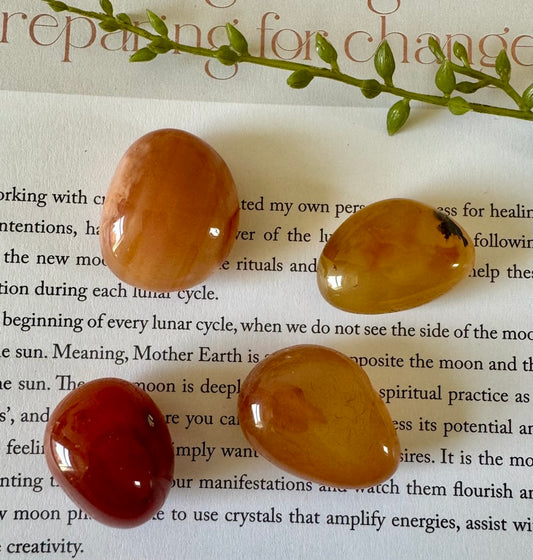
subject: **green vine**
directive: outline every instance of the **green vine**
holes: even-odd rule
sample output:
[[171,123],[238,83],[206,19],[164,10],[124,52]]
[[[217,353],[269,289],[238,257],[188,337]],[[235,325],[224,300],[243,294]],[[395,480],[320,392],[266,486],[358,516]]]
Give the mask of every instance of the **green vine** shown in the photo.
[[[399,131],[409,118],[411,101],[446,107],[453,115],[461,115],[470,111],[487,114],[533,121],[533,82],[521,94],[510,85],[511,65],[505,49],[501,50],[495,62],[495,76],[471,68],[465,46],[458,42],[453,44],[453,53],[458,63],[446,57],[437,40],[430,36],[428,43],[429,48],[439,64],[435,77],[435,83],[440,95],[425,94],[401,88],[394,84],[395,60],[389,44],[385,41],[380,44],[374,56],[374,67],[382,81],[373,78],[361,79],[341,72],[335,47],[321,34],[316,35],[315,45],[319,58],[329,66],[327,67],[257,56],[250,54],[247,40],[239,30],[230,23],[226,24],[228,43],[216,49],[211,49],[178,43],[169,38],[169,31],[163,19],[148,9],[147,13],[153,32],[135,25],[126,13],[115,13],[111,0],[100,0],[101,12],[88,11],[68,5],[60,0],[43,0],[56,12],[66,11],[99,21],[99,25],[105,32],[126,31],[148,40],[148,44],[131,55],[130,62],[146,62],[170,51],[176,51],[216,59],[223,65],[247,63],[281,69],[290,72],[287,82],[290,87],[298,89],[305,88],[316,78],[330,79],[359,88],[366,98],[373,98],[384,92],[400,98],[389,110],[387,116],[387,129],[390,136]],[[497,88],[506,94],[517,108],[509,108],[471,102],[467,97],[488,86]],[[470,80],[458,81],[458,76],[467,76]]]

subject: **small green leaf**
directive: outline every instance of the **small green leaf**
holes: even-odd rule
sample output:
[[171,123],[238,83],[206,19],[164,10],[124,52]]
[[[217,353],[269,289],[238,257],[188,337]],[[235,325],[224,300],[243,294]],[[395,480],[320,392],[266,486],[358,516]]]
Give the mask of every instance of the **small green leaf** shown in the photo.
[[467,94],[471,94],[484,87],[487,85],[486,82],[480,80],[480,81],[476,82],[472,82],[466,81],[458,82],[455,87],[455,90],[461,93]]
[[247,40],[241,32],[235,27],[232,24],[228,23],[226,25],[226,31],[230,45],[234,51],[242,55],[249,55],[248,44]]
[[53,0],[45,0],[46,2],[53,11],[58,12],[67,11],[68,7],[64,2]]
[[158,54],[163,54],[168,52],[172,49],[172,45],[169,39],[162,37],[156,37],[148,44],[148,48],[152,51]]
[[230,66],[234,64],[238,61],[239,57],[238,53],[232,50],[230,46],[226,45],[222,45],[215,53],[217,60],[221,63],[225,65]]
[[112,4],[110,0],[100,0],[100,5],[103,11],[103,12],[109,16],[113,16],[113,8]]
[[522,101],[521,105],[523,109],[527,110],[531,110],[533,107],[533,83],[532,83],[525,89],[522,95]]
[[452,114],[457,115],[461,115],[466,113],[471,110],[470,104],[462,97],[457,96],[450,98],[448,104],[448,108]]
[[392,79],[395,69],[395,62],[393,53],[387,41],[383,41],[378,48],[374,57],[374,64],[377,72],[384,81],[386,85],[391,86],[393,85]]
[[410,108],[409,99],[405,98],[395,103],[389,110],[387,116],[387,130],[389,135],[392,136],[402,128],[406,122],[410,114]]
[[470,68],[470,63],[467,51],[465,47],[462,43],[456,42],[453,45],[453,50],[454,54],[463,64],[465,68]]
[[168,29],[164,21],[157,15],[153,12],[147,8],[146,12],[148,16],[150,23],[155,31],[160,35],[164,37],[168,37]]
[[132,21],[129,15],[125,13],[120,13],[116,15],[116,20],[129,25],[132,25]]
[[500,78],[506,83],[508,83],[510,79],[511,71],[511,65],[507,54],[504,48],[499,53],[496,59],[495,65],[495,69]]
[[321,34],[317,32],[315,42],[315,47],[320,59],[338,69],[337,62],[338,55],[336,50],[330,42]]
[[451,62],[447,59],[445,59],[440,66],[436,74],[435,79],[435,83],[439,90],[443,92],[445,95],[449,95],[454,90],[456,85],[456,81]]
[[118,22],[114,19],[110,17],[102,21],[98,24],[101,29],[107,32],[112,32],[116,31],[120,29],[120,26]]
[[377,97],[382,91],[382,87],[380,83],[376,80],[372,79],[369,79],[364,81],[361,87],[361,91],[363,95],[367,98],[371,99]]
[[129,57],[130,62],[145,62],[153,60],[158,54],[153,51],[149,47],[142,48]]
[[438,41],[432,36],[431,35],[428,39],[428,46],[433,55],[434,55],[438,62],[442,63],[445,59],[446,58]]
[[290,75],[287,80],[287,84],[292,88],[297,89],[302,89],[308,86],[312,80],[314,76],[309,70],[305,69],[297,70]]

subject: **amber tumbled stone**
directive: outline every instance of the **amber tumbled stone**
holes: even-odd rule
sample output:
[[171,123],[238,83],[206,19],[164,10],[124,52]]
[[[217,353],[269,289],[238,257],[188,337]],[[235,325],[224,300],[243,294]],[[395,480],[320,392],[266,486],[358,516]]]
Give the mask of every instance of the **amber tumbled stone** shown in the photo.
[[55,480],[78,506],[99,522],[116,527],[133,527],[148,521],[162,506],[170,490],[173,477],[174,457],[172,441],[164,418],[153,400],[142,390],[129,382],[114,378],[103,378],[82,385],[70,393],[60,402],[51,415],[45,431],[44,445],[46,461]]
[[243,383],[239,397],[239,422],[245,436],[258,453],[279,467],[299,477],[330,486],[349,488],[368,487],[384,481],[394,473],[400,461],[400,450],[398,438],[388,410],[371,384],[364,370],[348,357],[332,349],[316,345],[300,345],[284,349],[268,356],[253,369]]
[[238,225],[239,203],[233,178],[225,162],[216,151],[201,139],[185,131],[174,129],[160,129],[147,134],[131,145],[120,161],[112,179],[104,203],[99,232],[101,249],[104,260],[113,273],[126,283],[139,288],[155,291],[168,292],[189,288],[202,282],[218,268],[228,255],[235,240]]
[[425,204],[410,199],[388,199],[370,205],[358,211],[344,222],[332,235],[322,251],[317,269],[318,286],[323,297],[331,304],[346,311],[365,314],[388,313],[412,308],[428,302],[445,293],[470,274],[474,265],[475,251],[471,240],[466,232],[447,215]]

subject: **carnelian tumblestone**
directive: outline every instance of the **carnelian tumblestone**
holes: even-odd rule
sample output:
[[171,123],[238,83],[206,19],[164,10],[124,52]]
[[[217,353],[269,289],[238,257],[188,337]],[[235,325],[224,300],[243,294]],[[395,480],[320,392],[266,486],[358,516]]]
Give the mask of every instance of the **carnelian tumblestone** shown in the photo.
[[101,249],[104,261],[114,274],[130,285],[147,290],[167,292],[185,289],[202,282],[221,265],[229,253],[234,242],[238,225],[239,203],[233,178],[226,164],[215,150],[199,138],[182,130],[162,129],[146,134],[131,145],[120,161],[110,184],[104,203],[99,232]]
[[126,381],[113,378],[103,378],[82,385],[67,395],[52,413],[46,428],[44,442],[45,456],[52,475],[67,494],[76,504],[96,520],[114,527],[132,527],[143,523],[148,520],[160,509],[170,490],[173,477],[174,457],[172,441],[164,418],[152,399],[141,389]]
[[422,305],[442,295],[470,274],[474,265],[475,253],[471,239],[461,227],[445,214],[431,207],[416,201],[405,199],[389,199],[372,204],[358,211],[344,222],[332,235],[322,251],[317,269],[318,284],[321,294],[332,305],[349,312],[371,314],[399,311]]
[[400,456],[399,441],[388,410],[371,384],[364,370],[348,357],[332,349],[315,345],[300,345],[287,348],[270,355],[256,366],[245,379],[239,397],[239,422],[245,436],[258,453],[279,467],[297,476],[326,485],[348,488],[366,487],[377,484],[389,478],[398,467]]

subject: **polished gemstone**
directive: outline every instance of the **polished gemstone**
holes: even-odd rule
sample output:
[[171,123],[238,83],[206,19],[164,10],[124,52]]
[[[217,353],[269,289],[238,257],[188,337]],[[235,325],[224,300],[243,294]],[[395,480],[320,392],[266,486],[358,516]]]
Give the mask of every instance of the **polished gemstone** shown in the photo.
[[371,384],[364,370],[348,357],[330,348],[314,345],[301,345],[286,348],[268,356],[253,369],[243,383],[239,397],[239,420],[242,431],[256,451],[282,469],[302,478],[335,487],[357,488],[375,485],[389,478],[397,468],[400,457],[399,441],[388,410]]
[[228,255],[235,240],[238,225],[239,203],[233,178],[226,164],[216,151],[201,139],[185,131],[173,129],[160,129],[147,134],[136,141],[126,152],[119,163],[111,182],[105,199],[99,231],[102,254],[106,264],[121,280],[135,287],[153,291],[168,292],[189,288],[202,282],[218,268]]
[[387,313],[416,307],[441,296],[470,274],[474,265],[475,255],[474,247],[468,235],[460,226],[444,213],[417,201],[406,199],[388,199],[370,205],[358,211],[344,222],[332,235],[322,251],[317,270],[318,284],[321,294],[331,304],[346,311],[365,314]]
[[45,455],[50,470],[57,482],[74,502],[93,518],[107,525],[118,527],[132,527],[143,523],[151,518],[162,506],[170,490],[173,477],[174,457],[172,441],[164,418],[154,402],[143,390],[126,381],[113,378],[103,378],[82,385],[67,395],[52,413],[46,428],[44,441]]

